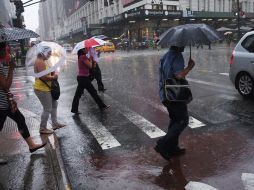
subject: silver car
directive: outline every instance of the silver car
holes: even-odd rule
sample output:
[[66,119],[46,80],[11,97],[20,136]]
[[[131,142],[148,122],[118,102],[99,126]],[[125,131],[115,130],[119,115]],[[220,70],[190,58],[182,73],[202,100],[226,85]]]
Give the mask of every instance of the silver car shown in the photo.
[[235,87],[238,91],[243,97],[253,97],[254,93],[254,40],[254,31],[252,31],[247,33],[240,39],[233,51],[230,61],[230,70],[229,75],[230,79],[235,86]]

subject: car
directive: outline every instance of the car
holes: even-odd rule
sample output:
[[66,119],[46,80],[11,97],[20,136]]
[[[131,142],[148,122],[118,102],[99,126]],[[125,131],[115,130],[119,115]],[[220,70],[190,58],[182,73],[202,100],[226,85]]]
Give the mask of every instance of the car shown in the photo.
[[106,43],[102,46],[100,46],[96,47],[96,50],[100,52],[115,52],[115,46],[112,42],[108,42]]
[[253,97],[254,93],[254,31],[252,31],[247,33],[239,40],[232,53],[230,60],[230,67],[229,76],[231,81],[234,85],[237,90],[238,90],[239,94],[246,98],[250,98]]
[[71,53],[72,49],[73,49],[71,45],[69,44],[63,44],[63,48],[67,51],[65,52]]

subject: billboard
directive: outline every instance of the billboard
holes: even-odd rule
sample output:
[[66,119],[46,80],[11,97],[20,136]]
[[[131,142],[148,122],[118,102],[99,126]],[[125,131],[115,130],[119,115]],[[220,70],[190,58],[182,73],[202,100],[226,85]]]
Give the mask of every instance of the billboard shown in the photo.
[[123,7],[125,7],[131,4],[133,4],[142,0],[122,0]]
[[88,2],[90,0],[64,0],[64,8],[67,16],[71,15],[73,13]]

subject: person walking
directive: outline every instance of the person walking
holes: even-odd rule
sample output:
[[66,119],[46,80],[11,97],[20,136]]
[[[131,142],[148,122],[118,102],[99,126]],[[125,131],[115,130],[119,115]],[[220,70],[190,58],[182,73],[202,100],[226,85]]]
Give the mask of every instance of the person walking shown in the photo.
[[[1,42],[0,45],[0,131],[2,130],[7,117],[8,117],[15,121],[17,125],[19,132],[26,142],[28,146],[31,153],[45,146],[47,144],[45,143],[41,144],[37,144],[35,143],[30,135],[25,119],[24,115],[22,114],[18,108],[16,103],[13,100],[13,96],[9,91],[10,88],[12,84],[13,76],[13,71],[15,67],[15,63],[11,58],[9,52],[5,50],[7,50],[7,45],[5,42]],[[0,159],[0,163],[3,164],[7,163],[7,161],[3,159]]]
[[160,74],[159,81],[159,93],[162,104],[166,107],[170,118],[170,122],[168,128],[167,134],[163,137],[158,140],[154,150],[159,153],[164,159],[169,160],[172,156],[177,155],[184,154],[186,149],[179,147],[179,136],[187,126],[189,121],[189,117],[186,103],[178,102],[174,102],[169,103],[167,102],[163,85],[164,81],[168,78],[176,77],[178,79],[184,78],[192,69],[195,65],[195,63],[190,57],[187,68],[184,68],[184,59],[182,53],[184,51],[184,47],[171,46],[168,52],[164,55],[160,61],[159,74]]
[[93,64],[93,68],[91,68],[91,75],[92,81],[94,77],[95,78],[97,82],[98,87],[98,91],[100,92],[104,92],[107,90],[104,87],[104,85],[102,81],[102,77],[100,68],[98,64],[98,52],[94,49],[96,48],[90,48],[89,50],[89,54],[88,58],[91,58]]
[[[64,124],[60,124],[57,120],[57,112],[58,102],[52,98],[50,90],[51,82],[52,81],[58,79],[58,75],[55,73],[51,73],[35,79],[35,82],[33,86],[34,87],[34,91],[40,102],[43,107],[43,111],[41,117],[40,130],[40,134],[51,134],[57,129],[61,128],[65,126]],[[48,69],[49,67],[47,61],[50,57],[52,51],[50,47],[46,46],[42,46],[38,53],[37,58],[35,62],[34,69],[35,73],[38,73]],[[50,115],[51,115],[52,125],[52,131],[51,129],[47,129],[47,124],[49,116]]]
[[78,54],[78,74],[77,78],[78,84],[73,100],[72,105],[71,112],[77,115],[77,114],[81,114],[80,113],[78,109],[79,105],[79,101],[83,93],[84,89],[86,89],[92,97],[102,111],[103,111],[109,108],[110,106],[105,104],[98,95],[96,90],[92,84],[91,82],[90,75],[90,70],[93,66],[92,64],[92,60],[89,58],[87,56],[89,49],[87,48],[83,48],[85,49],[80,49],[77,54]]

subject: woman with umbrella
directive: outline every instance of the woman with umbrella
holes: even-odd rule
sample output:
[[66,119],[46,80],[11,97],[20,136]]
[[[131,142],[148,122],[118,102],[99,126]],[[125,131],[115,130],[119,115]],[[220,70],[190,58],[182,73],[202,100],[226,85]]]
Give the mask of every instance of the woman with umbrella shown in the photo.
[[[42,76],[35,79],[34,87],[34,91],[36,95],[40,101],[43,107],[43,111],[41,116],[40,131],[41,134],[52,134],[54,129],[55,130],[63,127],[66,125],[60,124],[57,120],[57,108],[58,104],[57,100],[53,99],[50,91],[51,83],[53,80],[57,80],[58,76],[55,72],[51,72],[53,73],[46,74]],[[32,48],[36,48],[38,52],[36,61],[35,62],[34,69],[35,73],[40,73],[44,72],[49,69],[49,65],[48,65],[47,61],[50,57],[52,52],[52,49],[48,46],[39,45],[35,47]],[[48,120],[50,114],[51,116],[52,123],[53,127],[51,131],[51,129],[47,129],[47,122]]]
[[7,50],[7,46],[5,42],[1,42],[0,45],[0,132],[2,129],[5,121],[7,117],[9,117],[16,122],[20,133],[26,142],[29,147],[29,149],[31,153],[45,146],[47,144],[36,144],[31,137],[23,115],[19,110],[17,107],[16,103],[12,100],[12,95],[9,91],[10,86],[11,87],[13,76],[13,72],[15,65],[13,60],[12,62],[8,51]]
[[78,57],[78,74],[77,78],[78,84],[73,100],[72,105],[71,112],[77,115],[77,114],[81,114],[80,113],[78,109],[79,105],[79,101],[83,93],[84,89],[86,89],[92,97],[102,111],[103,111],[109,108],[110,106],[105,104],[98,95],[96,90],[91,82],[90,75],[90,70],[93,66],[92,60],[91,59],[87,57],[88,51],[89,53],[89,49],[88,47],[84,47],[86,48],[79,49],[77,53]]

